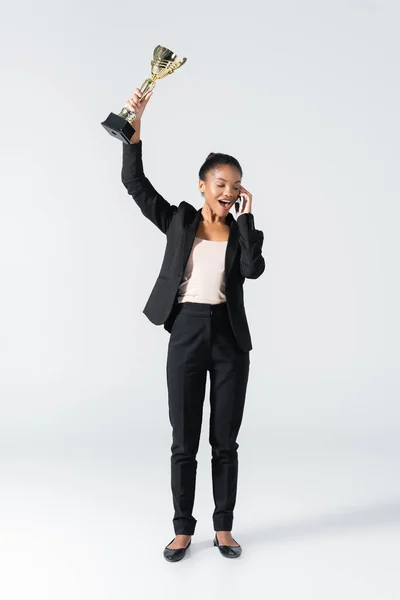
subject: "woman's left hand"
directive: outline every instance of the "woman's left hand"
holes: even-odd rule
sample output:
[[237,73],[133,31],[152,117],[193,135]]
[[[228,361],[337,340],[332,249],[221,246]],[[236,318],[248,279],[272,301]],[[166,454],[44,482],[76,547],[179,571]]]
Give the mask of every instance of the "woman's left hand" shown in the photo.
[[252,212],[252,194],[241,185],[240,188],[240,194],[243,198],[242,206],[240,212],[239,209],[240,205],[238,205],[239,199],[238,200],[235,204],[235,208],[236,216],[238,217],[243,214],[247,214]]

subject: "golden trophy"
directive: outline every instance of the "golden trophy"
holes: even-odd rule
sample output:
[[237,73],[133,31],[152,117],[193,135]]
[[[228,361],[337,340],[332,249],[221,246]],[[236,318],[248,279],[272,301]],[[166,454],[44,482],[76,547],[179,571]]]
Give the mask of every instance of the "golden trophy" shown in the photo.
[[[143,98],[147,92],[154,88],[158,79],[164,78],[172,73],[186,62],[187,58],[179,59],[171,50],[159,45],[154,49],[153,56],[151,63],[151,77],[145,80],[140,89]],[[132,124],[136,117],[134,112],[124,107],[118,115],[110,113],[106,120],[100,124],[107,130],[109,134],[125,143],[129,144],[135,130]]]

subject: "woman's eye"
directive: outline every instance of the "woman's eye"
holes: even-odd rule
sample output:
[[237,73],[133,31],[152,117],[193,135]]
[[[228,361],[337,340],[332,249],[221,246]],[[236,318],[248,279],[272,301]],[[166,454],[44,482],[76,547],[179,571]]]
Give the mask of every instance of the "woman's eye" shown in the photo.
[[[221,184],[217,184],[218,185],[216,186],[221,188],[226,187],[222,184],[221,186]],[[238,188],[234,188],[236,192],[240,191],[240,188],[236,187]]]

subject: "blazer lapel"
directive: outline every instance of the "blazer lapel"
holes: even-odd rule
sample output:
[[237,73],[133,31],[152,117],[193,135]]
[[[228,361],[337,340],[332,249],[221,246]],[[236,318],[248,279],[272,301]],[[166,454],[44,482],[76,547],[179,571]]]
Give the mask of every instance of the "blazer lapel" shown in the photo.
[[186,265],[188,261],[192,248],[196,234],[198,226],[200,222],[201,218],[201,209],[196,212],[192,221],[187,224],[184,230],[183,240],[182,259],[182,273],[184,273]]
[[227,217],[227,224],[229,224],[230,229],[227,247],[226,251],[225,264],[225,281],[227,281],[235,259],[236,254],[238,250],[239,242],[239,231],[238,226],[236,221],[230,212]]
[[[236,221],[231,213],[228,213],[226,221],[230,228],[225,260],[225,280],[227,280],[234,262],[239,243],[239,233]],[[183,239],[182,262],[182,273],[184,271],[192,249],[197,230],[201,219],[201,209],[196,211],[196,212],[192,221],[185,227]]]

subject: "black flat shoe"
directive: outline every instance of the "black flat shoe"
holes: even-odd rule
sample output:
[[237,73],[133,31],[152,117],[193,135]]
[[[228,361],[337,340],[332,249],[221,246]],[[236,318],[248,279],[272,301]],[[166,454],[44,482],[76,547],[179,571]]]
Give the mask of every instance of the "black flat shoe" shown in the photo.
[[[176,562],[180,560],[185,556],[186,552],[189,547],[191,543],[191,538],[188,544],[185,548],[174,549],[170,549],[167,547],[165,547],[164,552],[164,556],[167,561],[172,562]],[[175,538],[167,545],[168,546],[173,542]]]
[[220,552],[224,557],[229,558],[236,558],[240,556],[242,552],[242,549],[240,545],[238,546],[234,546],[220,545],[218,542],[217,534],[216,532],[215,537],[213,542],[215,547],[216,546],[217,546]]

